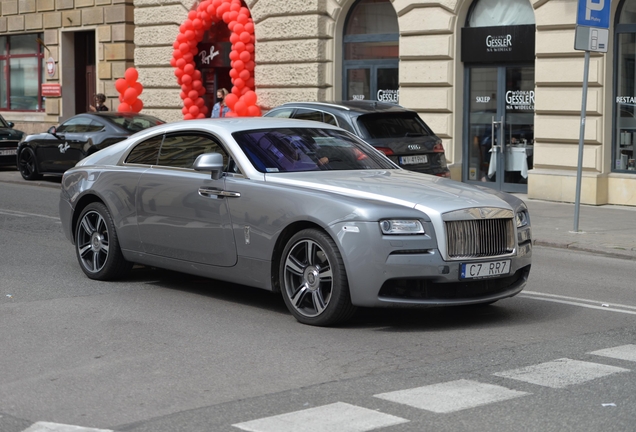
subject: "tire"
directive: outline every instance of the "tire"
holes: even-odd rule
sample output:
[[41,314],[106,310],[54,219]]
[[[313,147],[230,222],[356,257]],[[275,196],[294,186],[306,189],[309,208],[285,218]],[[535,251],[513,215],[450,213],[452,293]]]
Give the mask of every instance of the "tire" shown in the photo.
[[341,255],[334,241],[325,233],[317,229],[306,229],[299,232],[292,237],[284,248],[279,268],[279,281],[283,297],[287,307],[294,317],[301,323],[318,326],[328,326],[342,322],[350,318],[356,309],[351,303],[346,272]]
[[41,179],[42,175],[38,172],[36,156],[31,148],[25,147],[20,153],[18,159],[18,169],[24,179],[29,181]]
[[104,281],[117,279],[126,275],[132,267],[132,263],[125,260],[121,251],[114,223],[110,214],[104,204],[96,202],[88,205],[82,212],[75,230],[75,248],[78,261],[83,272],[91,279]]

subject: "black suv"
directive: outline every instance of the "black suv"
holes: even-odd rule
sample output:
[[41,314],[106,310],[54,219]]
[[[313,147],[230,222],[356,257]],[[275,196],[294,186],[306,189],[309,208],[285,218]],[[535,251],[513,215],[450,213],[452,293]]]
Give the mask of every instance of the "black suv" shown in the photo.
[[318,121],[338,126],[358,136],[382,152],[394,162],[404,169],[450,178],[450,172],[447,166],[441,139],[434,134],[416,112],[394,104],[371,101],[342,101],[340,102],[299,102],[287,103],[274,108],[266,113],[266,117],[292,118]]

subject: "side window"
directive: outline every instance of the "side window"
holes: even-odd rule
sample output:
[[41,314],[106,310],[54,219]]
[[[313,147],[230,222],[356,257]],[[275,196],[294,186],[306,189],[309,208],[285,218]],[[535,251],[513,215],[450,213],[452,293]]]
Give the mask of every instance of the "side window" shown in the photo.
[[92,120],[86,117],[76,117],[62,124],[57,130],[57,132],[62,133],[80,133],[88,131],[90,124]]
[[323,122],[322,112],[308,109],[298,108],[295,113],[293,117],[297,119],[310,120],[316,121]]
[[157,163],[160,146],[163,139],[163,135],[159,135],[142,142],[139,144],[131,151],[126,159],[125,163],[149,165],[156,165]]
[[324,122],[331,125],[338,126],[338,123],[336,119],[333,115],[330,114],[325,112],[324,115]]
[[87,132],[97,132],[101,131],[104,127],[104,125],[94,120],[93,119],[89,125],[88,124]]
[[286,108],[284,109],[279,109],[270,111],[267,115],[269,117],[286,118],[290,118],[293,111],[293,108]]
[[194,162],[199,155],[206,153],[221,153],[224,157],[224,165],[227,166],[229,158],[227,153],[216,140],[209,136],[199,134],[185,133],[180,133],[166,136],[160,150],[158,165],[182,168],[192,168]]

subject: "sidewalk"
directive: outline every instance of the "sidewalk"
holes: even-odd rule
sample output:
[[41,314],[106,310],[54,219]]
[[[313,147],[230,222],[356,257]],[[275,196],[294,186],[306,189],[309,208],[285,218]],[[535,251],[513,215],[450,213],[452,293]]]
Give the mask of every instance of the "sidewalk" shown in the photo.
[[[636,260],[636,207],[616,206],[611,205],[597,206],[581,205],[579,212],[579,233],[573,233],[574,221],[574,204],[566,203],[559,203],[529,199],[523,194],[514,194],[526,202],[530,212],[533,237],[535,245],[589,252],[628,259]],[[7,168],[0,168],[0,182],[26,184],[57,188],[60,188],[60,179],[55,177],[46,177],[41,181],[28,182],[24,181],[18,172]]]

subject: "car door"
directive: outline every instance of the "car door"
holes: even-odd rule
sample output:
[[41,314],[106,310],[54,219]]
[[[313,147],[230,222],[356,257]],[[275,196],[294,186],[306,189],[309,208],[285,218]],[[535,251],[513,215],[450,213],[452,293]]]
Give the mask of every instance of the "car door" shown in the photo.
[[80,160],[85,156],[84,149],[88,139],[87,132],[90,130],[92,119],[88,117],[82,117],[78,116],[70,119],[59,126],[56,131],[55,135],[48,136],[46,140],[39,141],[36,153],[40,162],[40,166],[43,171],[61,173],[71,168]]
[[226,267],[235,265],[237,260],[236,249],[227,200],[239,198],[219,194],[225,190],[225,177],[213,181],[209,173],[203,173],[192,170],[193,162],[201,153],[222,153],[227,164],[229,156],[215,137],[202,133],[185,131],[166,135],[161,146],[157,164],[152,166],[141,175],[136,195],[137,221],[140,238],[145,253],[171,259],[209,265]]

